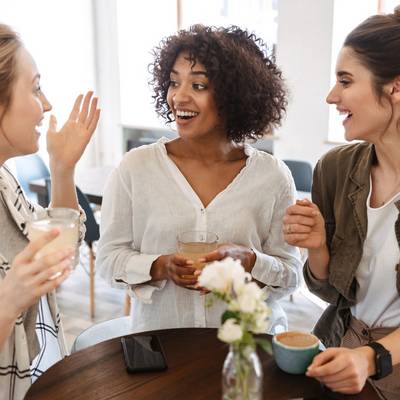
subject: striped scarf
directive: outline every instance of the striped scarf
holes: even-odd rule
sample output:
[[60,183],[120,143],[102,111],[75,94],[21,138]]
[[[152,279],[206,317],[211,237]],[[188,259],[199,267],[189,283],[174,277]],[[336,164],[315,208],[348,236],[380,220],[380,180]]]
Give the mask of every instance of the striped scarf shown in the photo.
[[[36,304],[17,317],[13,331],[7,339],[0,350],[0,400],[18,400],[23,399],[31,384],[31,362],[40,350],[35,328],[36,324],[37,311],[38,305]],[[5,166],[0,166],[0,200],[4,203],[16,225],[23,235],[27,236],[26,222],[35,210],[39,209],[39,206],[34,206],[27,201],[20,186],[12,174]],[[58,340],[62,357],[67,354],[65,342],[54,292],[48,294],[47,298],[49,306],[58,336]],[[0,279],[4,279],[10,268],[10,262],[1,253],[0,247]]]

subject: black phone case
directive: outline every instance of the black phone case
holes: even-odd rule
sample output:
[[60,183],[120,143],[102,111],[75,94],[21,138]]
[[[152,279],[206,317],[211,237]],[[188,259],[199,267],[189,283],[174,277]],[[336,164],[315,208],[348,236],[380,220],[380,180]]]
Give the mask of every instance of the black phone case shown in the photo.
[[154,335],[148,335],[144,338],[151,338],[151,350],[146,350],[152,357],[152,359],[145,361],[142,360],[138,362],[135,358],[135,336],[129,337],[125,337],[121,338],[121,343],[124,355],[125,362],[128,373],[147,372],[159,372],[167,370],[167,365],[166,360],[160,341],[158,337]]

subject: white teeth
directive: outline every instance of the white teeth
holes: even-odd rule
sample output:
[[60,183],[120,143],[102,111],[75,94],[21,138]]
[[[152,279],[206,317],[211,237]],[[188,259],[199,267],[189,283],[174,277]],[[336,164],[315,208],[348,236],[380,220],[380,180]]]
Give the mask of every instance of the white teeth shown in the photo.
[[350,111],[346,110],[338,110],[339,114],[339,115],[346,116],[344,117],[348,118],[352,116],[352,113]]
[[178,110],[177,109],[176,114],[179,117],[193,117],[198,115],[200,113],[190,111],[186,111]]

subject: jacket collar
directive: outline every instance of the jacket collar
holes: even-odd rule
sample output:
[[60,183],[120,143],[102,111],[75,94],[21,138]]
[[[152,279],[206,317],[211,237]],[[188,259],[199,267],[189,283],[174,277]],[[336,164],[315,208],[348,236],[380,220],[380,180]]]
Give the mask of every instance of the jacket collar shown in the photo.
[[365,144],[367,147],[366,151],[362,153],[349,175],[349,179],[352,183],[352,188],[348,195],[348,197],[353,206],[353,212],[360,239],[364,241],[367,234],[367,226],[366,203],[370,188],[370,174],[372,165],[376,163],[376,154],[374,145],[370,144]]

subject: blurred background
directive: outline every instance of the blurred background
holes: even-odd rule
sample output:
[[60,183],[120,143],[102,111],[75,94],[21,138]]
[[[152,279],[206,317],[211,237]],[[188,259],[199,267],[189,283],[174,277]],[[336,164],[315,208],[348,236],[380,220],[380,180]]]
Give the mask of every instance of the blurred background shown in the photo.
[[[247,28],[262,38],[275,53],[277,62],[282,69],[290,91],[290,105],[282,127],[276,131],[271,139],[257,144],[261,148],[266,147],[280,158],[307,160],[313,165],[320,155],[344,139],[341,121],[334,108],[328,108],[325,98],[334,78],[335,59],[345,35],[357,24],[368,16],[378,12],[391,12],[398,1],[388,0],[204,0],[200,2],[193,0],[45,0],[0,0],[0,21],[10,25],[21,34],[23,40],[35,59],[42,76],[42,86],[53,105],[55,114],[60,122],[66,119],[76,94],[93,88],[100,98],[102,113],[99,129],[79,168],[117,164],[127,148],[151,141],[162,135],[175,135],[155,116],[148,82],[149,78],[148,65],[152,61],[151,50],[163,37],[196,23],[223,26],[234,24]],[[46,160],[45,146],[41,145],[41,156]]]

